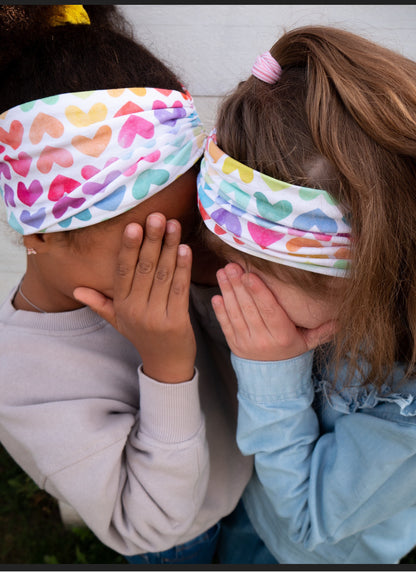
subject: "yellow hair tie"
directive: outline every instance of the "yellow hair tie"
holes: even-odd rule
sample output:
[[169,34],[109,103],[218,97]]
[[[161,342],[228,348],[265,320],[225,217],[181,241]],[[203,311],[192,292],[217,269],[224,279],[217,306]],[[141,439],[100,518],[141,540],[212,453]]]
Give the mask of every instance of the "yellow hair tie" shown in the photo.
[[54,14],[50,20],[50,26],[58,26],[63,25],[68,23],[73,24],[91,24],[89,17],[87,13],[82,5],[56,5],[54,8]]

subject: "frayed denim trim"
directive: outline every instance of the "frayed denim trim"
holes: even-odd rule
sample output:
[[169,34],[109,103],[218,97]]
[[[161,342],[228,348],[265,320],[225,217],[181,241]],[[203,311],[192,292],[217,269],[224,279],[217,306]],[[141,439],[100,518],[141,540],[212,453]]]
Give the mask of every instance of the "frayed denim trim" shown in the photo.
[[416,396],[408,393],[391,393],[389,387],[384,385],[379,392],[375,387],[366,388],[356,387],[345,388],[340,391],[335,390],[332,384],[326,380],[319,380],[315,378],[315,392],[321,392],[331,407],[340,412],[346,414],[350,414],[355,412],[360,409],[369,409],[373,408],[382,402],[389,403],[394,403],[398,405],[400,409],[400,414],[404,416],[416,416]]

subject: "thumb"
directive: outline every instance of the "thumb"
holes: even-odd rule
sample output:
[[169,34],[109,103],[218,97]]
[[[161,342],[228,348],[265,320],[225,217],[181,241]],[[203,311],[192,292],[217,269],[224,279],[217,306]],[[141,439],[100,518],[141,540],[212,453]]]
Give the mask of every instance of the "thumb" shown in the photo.
[[305,342],[307,346],[308,350],[313,349],[320,345],[330,341],[338,330],[338,324],[336,320],[330,320],[313,329],[305,329],[303,333]]
[[78,287],[73,290],[73,295],[77,300],[91,308],[95,312],[115,327],[116,327],[116,319],[114,310],[113,301],[98,291],[87,287]]

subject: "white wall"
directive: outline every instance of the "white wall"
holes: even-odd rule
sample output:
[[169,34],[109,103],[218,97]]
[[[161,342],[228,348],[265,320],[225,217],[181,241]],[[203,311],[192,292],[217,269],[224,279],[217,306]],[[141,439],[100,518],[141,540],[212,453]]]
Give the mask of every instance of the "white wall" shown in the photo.
[[[284,30],[307,24],[321,24],[338,26],[363,35],[416,60],[416,5],[288,5],[272,4],[258,5],[177,5],[127,4],[120,6],[125,15],[133,22],[137,38],[177,72],[193,95],[200,115],[208,128],[214,124],[218,100],[239,81],[246,78],[257,55],[269,49]],[[23,272],[25,260],[24,250],[16,246],[8,232],[0,225],[0,299],[4,297]]]
[[247,77],[257,55],[269,49],[285,29],[310,24],[332,25],[358,33],[416,60],[416,5],[282,5],[278,4],[252,5],[204,5],[122,5],[121,9],[134,25],[137,39],[141,41],[166,63],[171,64],[195,99],[201,119],[209,126],[215,122],[215,114],[218,98],[234,87],[237,82]]

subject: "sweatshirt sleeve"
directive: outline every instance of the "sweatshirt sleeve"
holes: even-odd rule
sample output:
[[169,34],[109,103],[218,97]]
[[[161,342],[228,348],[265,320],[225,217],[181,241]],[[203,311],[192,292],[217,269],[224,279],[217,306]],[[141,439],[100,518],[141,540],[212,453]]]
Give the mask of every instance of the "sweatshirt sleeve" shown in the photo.
[[[150,379],[139,368],[140,409],[136,410],[130,404],[95,396],[73,399],[13,405],[2,405],[2,441],[13,457],[43,489],[72,506],[88,526],[101,541],[123,555],[163,550],[175,545],[187,531],[200,510],[207,489],[209,470],[209,459],[204,420],[200,405],[198,387],[198,371],[192,380],[177,384],[166,384]],[[63,426],[67,430],[57,432],[57,428]]]
[[334,544],[347,537],[385,520],[416,502],[414,483],[416,475],[416,425],[378,416],[375,407],[372,413],[361,411],[337,416],[332,432],[321,433],[318,418],[313,408],[314,390],[311,378],[313,351],[293,359],[276,362],[255,362],[231,356],[238,379],[239,414],[237,436],[239,446],[243,454],[255,454],[255,469],[273,519],[272,530],[283,527],[293,542],[301,544],[310,551],[324,543]]

